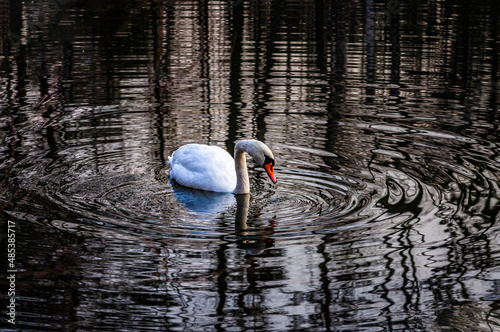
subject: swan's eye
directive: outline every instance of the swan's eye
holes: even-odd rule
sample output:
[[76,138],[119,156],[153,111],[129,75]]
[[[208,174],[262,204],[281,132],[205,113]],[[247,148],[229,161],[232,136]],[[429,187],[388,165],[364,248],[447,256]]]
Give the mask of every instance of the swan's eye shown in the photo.
[[263,166],[266,165],[271,164],[273,168],[275,164],[275,163],[274,159],[268,156],[269,155],[265,155],[264,154],[265,158]]

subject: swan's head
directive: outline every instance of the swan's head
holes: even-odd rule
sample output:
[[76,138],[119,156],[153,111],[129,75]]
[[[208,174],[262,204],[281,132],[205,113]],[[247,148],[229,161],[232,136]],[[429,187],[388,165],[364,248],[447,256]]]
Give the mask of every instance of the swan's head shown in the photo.
[[277,181],[274,171],[275,160],[272,152],[267,145],[260,141],[256,140],[245,140],[243,141],[239,141],[236,145],[236,149],[241,149],[247,152],[254,160],[257,164],[265,169],[270,178],[273,183],[276,183]]

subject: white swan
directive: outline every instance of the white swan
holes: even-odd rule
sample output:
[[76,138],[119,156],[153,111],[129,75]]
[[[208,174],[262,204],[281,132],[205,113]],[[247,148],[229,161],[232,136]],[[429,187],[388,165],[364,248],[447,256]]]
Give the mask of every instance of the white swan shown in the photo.
[[199,144],[188,144],[181,147],[174,152],[168,159],[171,168],[169,177],[184,186],[208,191],[221,192],[231,192],[235,194],[240,194],[249,193],[250,186],[245,156],[245,152],[249,154],[257,164],[263,166],[273,183],[277,182],[274,172],[274,166],[275,162],[271,150],[263,143],[257,140],[241,140],[235,145],[234,160],[229,153],[219,147]]

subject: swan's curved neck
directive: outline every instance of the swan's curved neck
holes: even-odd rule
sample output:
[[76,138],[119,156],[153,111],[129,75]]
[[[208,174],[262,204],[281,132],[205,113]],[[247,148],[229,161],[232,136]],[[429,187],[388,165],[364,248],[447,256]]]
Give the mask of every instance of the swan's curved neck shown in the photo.
[[246,161],[245,154],[245,146],[242,144],[236,144],[234,157],[236,174],[237,180],[236,186],[233,192],[235,194],[244,194],[249,193],[250,189],[249,179]]

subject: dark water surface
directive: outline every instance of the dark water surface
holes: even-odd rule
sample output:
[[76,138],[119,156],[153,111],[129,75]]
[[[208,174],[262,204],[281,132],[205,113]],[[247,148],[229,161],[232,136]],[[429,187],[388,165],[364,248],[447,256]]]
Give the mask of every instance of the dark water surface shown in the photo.
[[[2,228],[1,323],[5,330],[40,331],[147,331],[500,331],[500,226],[499,1],[244,1],[111,1],[37,0],[1,2],[0,123],[0,221]],[[276,157],[277,186],[270,183],[263,170],[250,163],[252,194],[238,196],[189,190],[169,181],[167,158],[179,146],[193,142],[217,145],[232,153],[237,139],[258,138],[270,146]],[[8,260],[8,236],[15,229],[15,259]],[[11,324],[7,302],[15,299],[15,325]],[[15,271],[15,296],[9,295],[11,269]]]

